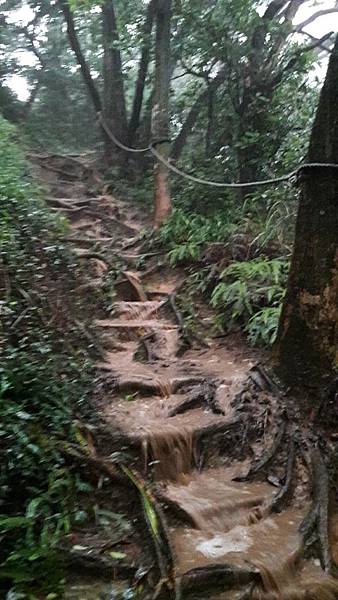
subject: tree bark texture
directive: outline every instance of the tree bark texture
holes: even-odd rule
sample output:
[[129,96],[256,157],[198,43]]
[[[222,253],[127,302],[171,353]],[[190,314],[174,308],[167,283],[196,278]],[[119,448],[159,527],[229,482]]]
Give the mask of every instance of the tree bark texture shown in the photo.
[[141,55],[139,65],[131,114],[129,122],[128,133],[128,143],[132,146],[134,142],[136,134],[140,124],[140,118],[144,97],[145,84],[150,60],[151,50],[151,36],[153,25],[155,10],[155,0],[151,0],[148,5],[143,30],[143,42],[141,50]]
[[[105,121],[114,134],[121,142],[125,142],[127,138],[127,119],[124,88],[121,53],[118,46],[119,42],[119,37],[114,4],[112,0],[105,0],[102,9],[102,26],[104,54],[103,61],[103,78],[104,82],[103,97],[103,110]],[[110,163],[112,154],[116,152],[116,148],[110,139],[106,139],[105,148],[105,157],[108,164]]]
[[73,16],[67,0],[58,0],[66,22],[69,41],[71,47],[75,55],[83,76],[85,82],[95,110],[97,112],[101,112],[102,108],[101,98],[91,74],[80,45],[76,31]]
[[[157,4],[156,23],[155,71],[154,101],[152,113],[152,137],[153,141],[156,145],[157,150],[164,158],[168,158],[169,154],[169,110],[170,66],[170,42],[171,20],[171,0],[158,0]],[[172,209],[168,180],[168,168],[158,160],[154,168],[154,192],[155,196],[154,225],[155,228],[159,227],[169,215]]]
[[[310,167],[304,169],[300,175],[301,195],[296,227],[295,242],[286,296],[281,316],[275,352],[275,356],[280,373],[287,383],[318,388],[332,379],[338,365],[338,168]],[[308,162],[333,163],[338,164],[338,36],[331,56],[325,81],[321,94],[309,145]]]

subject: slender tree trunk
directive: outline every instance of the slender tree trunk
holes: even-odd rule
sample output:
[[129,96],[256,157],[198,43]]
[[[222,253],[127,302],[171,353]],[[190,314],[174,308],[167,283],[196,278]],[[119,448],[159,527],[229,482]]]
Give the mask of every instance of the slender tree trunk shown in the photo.
[[[104,48],[103,67],[104,90],[103,93],[103,112],[106,123],[118,139],[122,142],[127,141],[127,121],[121,53],[118,47],[119,39],[114,4],[112,0],[105,0],[102,9],[103,44]],[[107,139],[105,146],[105,156],[107,164],[111,163],[112,152],[117,150],[112,141]]]
[[[277,365],[284,380],[291,385],[297,383],[304,388],[308,385],[319,388],[333,377],[338,365],[338,169],[331,168],[311,167],[303,170],[300,175],[301,193],[296,229],[295,243],[287,291],[280,322],[275,354]],[[323,87],[311,136],[308,157],[308,162],[333,163],[338,164],[338,36],[331,56],[325,82]]]
[[128,141],[131,146],[134,142],[136,133],[140,124],[140,117],[144,96],[144,92],[150,59],[151,49],[151,34],[153,25],[155,10],[155,0],[151,0],[148,6],[143,31],[143,42],[136,83],[131,114],[128,129]]
[[205,139],[205,150],[206,158],[209,158],[211,153],[211,148],[213,128],[214,106],[215,95],[214,91],[208,83],[207,114],[207,127]]
[[26,122],[29,117],[36,99],[40,90],[40,88],[42,84],[41,78],[41,74],[39,72],[38,77],[38,78],[31,92],[29,97],[25,103],[22,112],[22,122]]
[[[156,28],[156,56],[155,75],[154,102],[152,114],[152,137],[158,152],[166,159],[168,159],[170,146],[168,139],[169,135],[169,100],[170,78],[170,59],[171,8],[172,0],[157,0]],[[154,181],[155,193],[155,200],[154,223],[155,228],[159,227],[170,214],[172,209],[170,193],[168,183],[168,168],[159,161],[155,165]]]
[[177,160],[179,159],[189,136],[193,130],[201,111],[207,103],[209,98],[209,94],[215,94],[217,89],[225,81],[225,72],[222,68],[209,84],[209,88],[202,91],[193,104],[179,133],[176,137],[173,143],[171,153],[171,158]]
[[102,108],[101,98],[91,74],[80,45],[75,28],[73,16],[67,0],[59,0],[59,4],[63,12],[67,27],[67,31],[70,45],[75,55],[83,76],[85,82],[95,110],[95,112],[101,112]]
[[181,155],[188,138],[194,128],[200,113],[203,108],[207,102],[209,93],[207,89],[206,89],[197,97],[194,103],[190,109],[184,122],[180,130],[173,143],[171,153],[171,158],[175,160],[179,159]]

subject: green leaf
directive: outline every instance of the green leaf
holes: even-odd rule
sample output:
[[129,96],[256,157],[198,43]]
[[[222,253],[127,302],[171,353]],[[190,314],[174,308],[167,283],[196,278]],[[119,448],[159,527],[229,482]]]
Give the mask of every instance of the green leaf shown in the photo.
[[111,551],[113,552],[109,552],[109,555],[114,559],[123,559],[127,557],[127,554],[121,552],[115,551]]

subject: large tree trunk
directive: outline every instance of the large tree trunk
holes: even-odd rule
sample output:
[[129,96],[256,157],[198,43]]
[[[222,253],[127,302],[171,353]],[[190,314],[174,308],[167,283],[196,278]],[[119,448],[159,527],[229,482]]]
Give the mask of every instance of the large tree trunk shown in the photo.
[[[330,381],[338,364],[338,168],[310,167],[302,170],[300,175],[301,193],[296,229],[295,242],[287,291],[280,322],[275,354],[280,373],[286,382],[290,384],[296,383],[303,387],[309,385],[317,388]],[[338,36],[332,53],[311,136],[308,157],[308,162],[333,163],[338,164]]]
[[[122,66],[121,53],[117,46],[119,39],[114,5],[112,0],[105,0],[102,10],[103,44],[104,48],[103,67],[104,88],[103,95],[103,108],[104,118],[108,126],[114,134],[121,142],[125,142],[127,138],[127,120]],[[108,165],[111,161],[112,152],[117,149],[111,140],[107,138],[105,146],[105,158]]]
[[[173,0],[158,0],[157,4],[156,25],[156,45],[155,52],[156,56],[155,75],[154,100],[152,115],[152,137],[158,152],[166,159],[168,159],[170,145],[168,140],[169,136],[169,110],[170,66],[170,58],[171,6]],[[169,215],[172,209],[170,194],[168,183],[168,168],[158,160],[155,166],[154,180],[155,194],[155,200],[154,223],[155,228],[159,227]]]
[[151,0],[148,5],[143,30],[143,40],[137,78],[135,86],[135,90],[130,120],[128,130],[128,139],[129,145],[133,145],[136,133],[140,124],[140,117],[144,96],[144,92],[149,63],[150,62],[151,44],[151,35],[153,24],[155,9],[155,0]]
[[95,110],[96,112],[100,112],[102,110],[102,106],[100,96],[93,79],[81,48],[75,28],[73,16],[67,0],[58,0],[64,16],[67,27],[67,31],[70,45],[75,55],[83,76],[85,82]]

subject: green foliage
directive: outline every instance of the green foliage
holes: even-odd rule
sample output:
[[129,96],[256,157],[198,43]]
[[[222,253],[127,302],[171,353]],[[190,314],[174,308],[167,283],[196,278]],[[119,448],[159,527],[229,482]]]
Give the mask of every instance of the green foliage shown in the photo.
[[273,343],[277,329],[280,307],[284,295],[288,268],[288,261],[284,259],[273,259],[260,258],[245,262],[236,262],[229,265],[221,274],[220,281],[213,291],[210,304],[221,312],[217,323],[228,331],[239,325],[244,326],[250,341],[255,344],[260,343]]
[[181,209],[175,209],[168,220],[159,231],[159,241],[169,249],[168,253],[170,264],[175,265],[180,263],[198,261],[204,246],[208,243],[215,241],[221,241],[226,242],[229,238],[234,229],[234,225],[226,222],[222,214],[216,214],[210,218],[197,214],[187,214]]
[[12,126],[0,118],[0,304],[1,318],[0,341],[0,505],[0,536],[2,540],[0,554],[0,587],[11,579],[18,589],[32,589],[43,586],[45,590],[55,591],[59,577],[56,566],[54,547],[60,535],[68,531],[77,511],[75,499],[82,482],[66,472],[60,445],[62,440],[76,440],[72,424],[74,410],[84,411],[89,364],[83,342],[74,328],[73,318],[84,309],[75,294],[76,279],[81,275],[73,258],[56,239],[65,232],[65,223],[50,214],[41,200],[37,188],[33,183],[25,160],[15,141],[16,133]]

